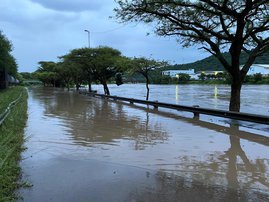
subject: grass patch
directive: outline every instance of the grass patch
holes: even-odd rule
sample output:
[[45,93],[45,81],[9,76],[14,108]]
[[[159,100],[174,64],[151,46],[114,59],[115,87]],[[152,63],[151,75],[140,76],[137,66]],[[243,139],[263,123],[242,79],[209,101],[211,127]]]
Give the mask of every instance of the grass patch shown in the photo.
[[3,113],[3,112],[7,107],[11,101],[15,100],[19,96],[22,91],[25,91],[23,87],[10,87],[10,88],[3,90],[0,91],[0,114]]
[[21,186],[18,181],[20,176],[21,170],[19,166],[20,155],[23,150],[22,146],[24,141],[23,133],[27,117],[27,94],[26,90],[22,87],[13,87],[6,90],[0,92],[0,113],[2,113],[8,105],[11,102],[18,98],[22,91],[22,96],[16,105],[12,108],[10,113],[7,118],[0,127],[0,201],[15,201],[17,198],[15,191],[17,189]]

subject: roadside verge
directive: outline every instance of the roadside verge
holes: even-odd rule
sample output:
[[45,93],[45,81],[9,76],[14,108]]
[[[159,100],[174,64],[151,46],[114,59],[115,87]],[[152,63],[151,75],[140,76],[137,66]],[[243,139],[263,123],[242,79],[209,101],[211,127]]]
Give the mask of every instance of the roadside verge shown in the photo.
[[[25,124],[27,119],[27,92],[25,88],[19,86],[10,88],[4,91],[0,91],[0,102],[1,108],[0,114],[4,113],[9,106],[10,108],[9,112],[5,119],[0,126],[0,201],[14,201],[17,197],[15,191],[17,189],[22,185],[18,180],[20,176],[21,172],[19,165],[20,156],[23,149],[24,136],[23,136]],[[9,104],[17,100],[17,102],[11,105]]]

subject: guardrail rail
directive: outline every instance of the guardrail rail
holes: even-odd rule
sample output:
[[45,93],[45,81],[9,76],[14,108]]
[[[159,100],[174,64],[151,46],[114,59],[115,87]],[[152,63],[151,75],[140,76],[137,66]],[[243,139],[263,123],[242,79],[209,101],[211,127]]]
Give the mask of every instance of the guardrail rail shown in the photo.
[[155,101],[149,101],[131,98],[128,98],[116,96],[111,96],[100,94],[92,93],[81,91],[78,92],[81,94],[89,95],[95,97],[99,97],[109,99],[129,102],[129,103],[134,104],[134,103],[143,104],[147,105],[152,106],[155,108],[161,107],[171,109],[190,112],[194,114],[194,117],[199,117],[200,114],[202,114],[220,117],[233,119],[237,120],[246,121],[263,124],[269,124],[269,116],[252,114],[248,113],[236,112],[221,110],[216,109],[202,108],[198,106],[187,106],[174,104],[166,103]]

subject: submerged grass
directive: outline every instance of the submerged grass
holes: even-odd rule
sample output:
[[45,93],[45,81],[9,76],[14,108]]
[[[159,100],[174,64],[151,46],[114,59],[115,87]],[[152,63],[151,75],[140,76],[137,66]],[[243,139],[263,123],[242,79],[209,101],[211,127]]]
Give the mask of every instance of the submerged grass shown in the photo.
[[24,140],[23,133],[27,117],[27,94],[26,90],[22,87],[13,87],[6,90],[0,92],[0,114],[4,111],[9,104],[11,102],[17,99],[22,92],[22,96],[16,105],[11,109],[10,113],[6,119],[0,127],[0,201],[13,201],[17,199],[15,192],[16,188],[17,189],[21,186],[18,181],[21,171],[19,165],[20,155],[23,149],[23,144]]

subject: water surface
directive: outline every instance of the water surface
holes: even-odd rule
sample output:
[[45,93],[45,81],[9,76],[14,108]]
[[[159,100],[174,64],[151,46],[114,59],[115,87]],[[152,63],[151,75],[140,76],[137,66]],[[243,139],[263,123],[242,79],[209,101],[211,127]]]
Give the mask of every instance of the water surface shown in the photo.
[[[170,103],[190,106],[194,105],[198,105],[201,107],[218,109],[229,110],[230,92],[230,85],[150,85],[150,100],[157,100],[161,102],[165,102]],[[269,115],[269,85],[243,85],[241,92],[241,112],[244,112],[258,114]],[[112,83],[109,87],[112,95],[116,95],[126,97],[142,99],[145,99],[146,95],[146,89],[145,84],[124,84],[120,86],[114,85]],[[102,85],[93,85],[94,89],[98,90],[99,93],[103,93],[103,89]]]
[[[33,88],[29,90],[29,117],[25,133],[27,137],[26,145],[28,149],[23,155],[22,167],[24,174],[24,178],[33,184],[33,188],[19,191],[26,201],[180,201],[215,201],[219,200],[228,201],[264,201],[269,200],[269,133],[266,127],[247,127],[229,122],[223,125],[208,121],[201,121],[185,116],[181,116],[180,112],[172,112],[165,110],[155,110],[150,108],[80,95],[75,92],[69,92],[58,89]],[[129,91],[117,91],[118,95],[128,95]],[[158,97],[161,101],[165,101],[166,95]],[[111,92],[116,91],[112,85]]]

